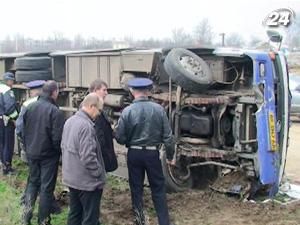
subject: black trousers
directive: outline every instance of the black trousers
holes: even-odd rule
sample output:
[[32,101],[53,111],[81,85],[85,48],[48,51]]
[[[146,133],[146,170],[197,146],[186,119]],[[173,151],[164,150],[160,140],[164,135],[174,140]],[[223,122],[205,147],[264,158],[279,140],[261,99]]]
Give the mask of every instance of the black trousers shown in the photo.
[[159,151],[155,150],[142,150],[128,149],[127,161],[129,176],[129,183],[131,191],[132,203],[134,212],[136,219],[137,224],[144,224],[145,220],[143,210],[143,187],[144,183],[145,173],[146,171],[149,182],[151,190],[152,198],[158,219],[159,225],[170,225],[169,216],[165,188],[165,182],[163,174],[161,162],[159,158]]
[[84,191],[71,188],[69,188],[70,190],[70,208],[69,212],[67,225],[100,225],[99,219],[100,211],[100,203],[103,190],[101,189],[97,189],[94,191]]
[[29,171],[29,175],[26,194],[25,201],[24,221],[28,223],[31,219],[36,199],[38,194],[40,195],[40,200],[38,214],[38,223],[40,224],[44,221],[49,219],[50,217],[51,208],[53,200],[53,195],[55,188],[57,176],[59,161],[59,156],[54,156],[54,157],[43,159],[32,159],[28,158]]
[[4,126],[4,124],[3,119],[0,119],[0,150],[1,156],[0,156],[2,163],[6,166],[11,166],[14,148],[15,128],[13,122],[8,122],[7,126]]

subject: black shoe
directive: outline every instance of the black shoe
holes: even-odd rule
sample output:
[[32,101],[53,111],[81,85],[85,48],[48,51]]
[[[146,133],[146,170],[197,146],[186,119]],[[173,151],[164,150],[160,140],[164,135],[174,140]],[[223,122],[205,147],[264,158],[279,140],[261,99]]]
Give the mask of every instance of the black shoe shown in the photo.
[[6,165],[4,165],[3,168],[3,175],[15,175],[15,169],[12,168],[10,164]]
[[7,176],[11,175],[15,175],[15,173],[16,175],[15,170],[11,169],[3,169],[3,175]]

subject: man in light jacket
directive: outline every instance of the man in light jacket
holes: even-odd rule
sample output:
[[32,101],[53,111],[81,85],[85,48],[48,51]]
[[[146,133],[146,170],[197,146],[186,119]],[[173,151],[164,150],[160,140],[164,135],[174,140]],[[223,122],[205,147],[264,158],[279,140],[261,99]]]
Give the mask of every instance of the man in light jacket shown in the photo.
[[105,168],[101,152],[101,148],[97,138],[94,126],[94,121],[98,116],[103,108],[103,100],[99,98],[94,92],[85,97],[82,103],[82,108],[74,115],[67,120],[64,126],[61,145],[62,151],[62,174],[63,184],[69,187],[70,191],[70,207],[67,225],[99,225],[99,210],[102,193],[106,178],[105,172]]

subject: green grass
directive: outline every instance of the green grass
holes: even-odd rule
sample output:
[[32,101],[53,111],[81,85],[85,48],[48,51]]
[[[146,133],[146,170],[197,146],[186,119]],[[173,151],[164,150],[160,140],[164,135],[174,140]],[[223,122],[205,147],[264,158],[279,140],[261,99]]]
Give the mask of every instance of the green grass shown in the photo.
[[[16,175],[4,177],[0,177],[1,181],[0,182],[0,225],[21,225],[21,220],[23,209],[20,204],[20,199],[25,187],[27,181],[28,171],[28,167],[25,163],[18,159],[13,160],[13,165],[16,170]],[[52,221],[51,221],[53,225],[65,225],[67,217],[68,211],[68,207],[64,207],[62,213],[58,215],[52,215]],[[35,205],[35,209],[34,214],[32,220],[32,225],[37,224],[37,212],[38,200]],[[63,189],[63,185],[61,183],[59,179],[58,180],[56,190],[59,191]]]
[[[18,158],[13,160],[13,165],[16,170],[16,175],[9,176],[5,177],[0,174],[0,225],[20,225],[23,209],[20,204],[20,200],[21,196],[24,191],[26,185],[28,173],[28,166],[22,161]],[[121,191],[129,191],[129,186],[127,182],[122,179],[113,176],[107,175],[107,184],[112,190]],[[54,225],[65,225],[67,220],[68,214],[68,206],[64,205],[62,209],[62,213],[55,215],[51,215],[51,223]],[[57,180],[56,189],[56,193],[61,193],[66,187],[62,184],[60,175]],[[37,224],[37,216],[38,200],[37,200],[33,217],[31,221],[33,225]],[[150,208],[150,214],[152,215],[154,210]],[[104,196],[102,200],[103,202],[107,201]]]
[[65,225],[67,220],[68,214],[68,207],[65,207],[62,212],[63,213],[61,213],[57,215],[51,215],[51,223],[54,225]]
[[129,190],[129,186],[128,182],[127,182],[123,179],[110,175],[108,175],[107,178],[107,185],[108,185],[114,190],[125,191]]
[[4,181],[0,181],[0,224],[7,225],[12,225],[21,224],[21,221],[22,209],[20,205],[20,201],[19,197],[22,193],[20,191],[13,188],[7,183]]
[[16,159],[14,159],[13,162],[14,167],[18,170],[15,171],[17,172],[16,177],[17,180],[23,183],[26,183],[27,182],[28,170],[28,166],[22,161],[18,158]]

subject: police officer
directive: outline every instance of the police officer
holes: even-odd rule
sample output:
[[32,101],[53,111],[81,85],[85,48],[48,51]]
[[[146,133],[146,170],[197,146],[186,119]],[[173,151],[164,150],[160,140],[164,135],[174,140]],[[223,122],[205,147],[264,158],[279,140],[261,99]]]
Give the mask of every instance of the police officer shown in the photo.
[[3,167],[3,174],[6,175],[13,173],[12,165],[12,161],[14,146],[14,133],[15,127],[14,122],[18,115],[16,107],[16,102],[14,94],[12,90],[12,87],[15,81],[14,74],[10,72],[6,72],[3,76],[4,83],[0,83],[0,147],[1,159]]
[[38,99],[39,94],[41,93],[41,89],[45,82],[44,80],[33,80],[35,81],[31,81],[25,84],[26,87],[30,89],[30,93],[29,94],[30,98],[25,101],[22,105],[21,110],[19,114],[19,116],[16,121],[16,134],[20,139],[23,144],[24,142],[24,130],[23,132],[24,126],[24,122],[23,118],[28,106],[32,103],[37,101]]
[[136,224],[145,224],[145,219],[143,211],[143,186],[146,171],[152,194],[152,198],[158,218],[159,225],[170,225],[165,189],[165,182],[162,170],[162,167],[159,155],[159,146],[163,143],[166,149],[167,163],[171,164],[175,164],[173,159],[174,149],[174,143],[171,130],[166,113],[163,107],[158,104],[153,102],[148,98],[153,82],[145,78],[136,78],[129,81],[128,85],[133,96],[134,100],[132,104],[124,109],[118,123],[115,136],[118,143],[125,144],[128,149],[127,162],[133,209],[135,216],[135,220]]

